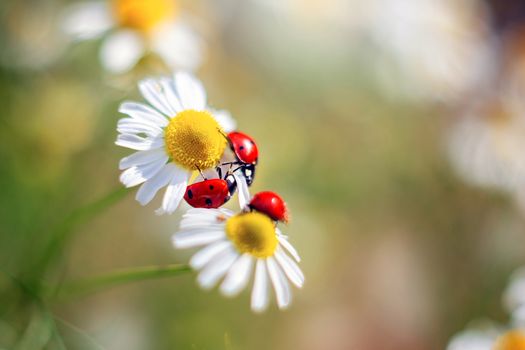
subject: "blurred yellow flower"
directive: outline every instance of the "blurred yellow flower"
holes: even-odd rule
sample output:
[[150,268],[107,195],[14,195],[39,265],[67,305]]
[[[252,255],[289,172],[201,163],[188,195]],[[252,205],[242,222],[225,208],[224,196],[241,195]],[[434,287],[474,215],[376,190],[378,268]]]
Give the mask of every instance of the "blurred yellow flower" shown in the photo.
[[99,53],[101,62],[104,68],[113,73],[123,73],[133,68],[143,56],[150,52],[159,56],[170,69],[196,70],[202,62],[203,54],[203,42],[190,25],[184,14],[178,12],[176,3],[172,0],[115,0],[111,3],[94,0],[72,5],[65,9],[62,18],[62,27],[65,33],[76,40],[82,40],[99,38],[108,33],[103,39],[102,45]]

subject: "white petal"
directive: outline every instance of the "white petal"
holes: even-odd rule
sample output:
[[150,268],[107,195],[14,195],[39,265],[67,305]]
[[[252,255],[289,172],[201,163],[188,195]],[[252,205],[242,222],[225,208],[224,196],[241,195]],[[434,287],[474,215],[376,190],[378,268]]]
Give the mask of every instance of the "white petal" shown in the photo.
[[280,309],[284,309],[288,307],[291,301],[291,294],[289,285],[287,281],[282,272],[275,261],[273,257],[268,257],[266,260],[266,264],[271,281],[274,288],[278,306]]
[[286,255],[282,249],[278,248],[275,253],[275,258],[288,278],[289,278],[291,282],[299,288],[302,288],[304,281],[304,276],[298,265],[291,258]]
[[206,104],[206,93],[204,88],[199,80],[192,75],[184,72],[180,72],[175,75],[175,84],[179,98],[183,108],[188,109],[201,110],[205,110]]
[[224,130],[227,133],[235,130],[236,128],[236,122],[229,112],[225,110],[219,110],[209,109],[210,112]]
[[475,329],[470,329],[462,332],[453,336],[446,349],[449,350],[489,350],[493,349],[496,338],[493,334],[492,330],[487,330],[483,329],[479,330]]
[[147,164],[134,166],[124,171],[120,176],[120,181],[127,187],[132,187],[137,185],[151,178],[157,174],[164,166],[168,160],[168,156],[166,154],[164,157],[157,161]]
[[199,228],[224,229],[224,223],[227,218],[233,215],[230,211],[226,212],[222,209],[208,209],[192,208],[184,214],[180,224],[181,229],[195,228]]
[[146,134],[146,135],[154,138],[161,135],[164,132],[162,128],[156,125],[154,125],[148,122],[144,122],[133,118],[123,118],[118,121],[117,126],[117,132],[125,134]]
[[278,234],[277,237],[279,242],[288,253],[298,262],[302,261],[301,260],[300,257],[294,247],[288,241],[284,236]]
[[105,69],[113,73],[123,73],[132,69],[143,55],[145,51],[143,39],[136,33],[130,30],[122,30],[108,36],[103,42],[99,53],[101,62]]
[[239,203],[240,209],[243,210],[247,207],[250,201],[251,196],[250,195],[248,186],[245,178],[240,171],[236,171],[234,172],[233,173],[234,177],[237,183],[237,192]]
[[175,116],[177,114],[177,110],[171,105],[164,93],[163,87],[160,82],[154,79],[146,79],[139,82],[139,89],[144,98],[155,108],[166,116],[171,117]]
[[145,151],[150,150],[157,149],[164,146],[164,140],[162,137],[154,138],[144,138],[136,135],[130,134],[121,134],[117,136],[115,144],[124,147],[132,149],[139,151]]
[[208,244],[224,239],[225,236],[224,231],[195,230],[188,230],[186,231],[181,231],[173,235],[172,240],[174,247],[180,249],[184,249],[204,245]]
[[268,275],[266,267],[265,260],[261,259],[257,259],[256,263],[255,278],[254,285],[252,290],[251,299],[251,309],[255,312],[261,312],[265,310],[268,306],[269,302],[268,281]]
[[165,78],[161,78],[159,81],[162,87],[166,100],[170,105],[174,111],[179,112],[183,110],[183,108],[180,102],[179,98],[176,93],[175,85],[173,79]]
[[192,256],[189,263],[191,267],[197,270],[201,269],[203,267],[211,261],[215,256],[231,246],[231,243],[227,240],[221,240],[221,241],[210,244],[202,249]]
[[121,170],[126,169],[133,166],[148,164],[159,160],[163,158],[167,153],[162,149],[155,149],[153,150],[143,151],[139,151],[134,153],[129,156],[122,158],[119,163],[119,169]]
[[114,24],[110,9],[106,1],[90,1],[69,5],[61,15],[61,26],[64,32],[77,40],[82,40],[95,38],[111,28]]
[[120,105],[119,112],[125,114],[126,114],[137,120],[150,123],[162,127],[168,126],[168,119],[164,116],[150,107],[140,103],[134,102],[124,102]]
[[193,71],[201,65],[203,53],[203,43],[200,37],[192,30],[190,26],[179,19],[176,21],[159,26],[152,36],[152,50],[158,54],[168,66],[174,69],[180,69]]
[[178,168],[167,187],[162,203],[161,207],[156,211],[157,215],[167,214],[171,214],[176,210],[184,196],[190,175],[191,175],[188,171]]
[[245,253],[232,265],[219,289],[225,296],[232,297],[236,295],[244,289],[249,281],[249,279],[252,269],[254,258],[249,254]]
[[197,280],[200,286],[204,289],[210,289],[214,287],[221,277],[222,278],[238,257],[238,253],[234,249],[233,247],[230,247],[217,256],[209,262],[199,275]]
[[177,169],[173,164],[166,164],[157,174],[148,180],[143,183],[137,192],[136,199],[141,205],[145,205],[151,201],[154,197],[158,191],[160,189],[168,184],[173,177]]

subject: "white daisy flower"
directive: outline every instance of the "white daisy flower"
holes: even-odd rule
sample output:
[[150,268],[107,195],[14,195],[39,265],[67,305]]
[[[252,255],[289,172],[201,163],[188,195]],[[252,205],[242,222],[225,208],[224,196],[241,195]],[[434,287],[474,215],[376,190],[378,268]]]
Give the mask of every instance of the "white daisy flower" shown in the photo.
[[449,350],[520,350],[525,349],[525,334],[523,329],[513,329],[505,331],[494,328],[490,328],[486,329],[471,329],[463,331],[454,336],[449,343],[446,349]]
[[155,52],[172,69],[194,70],[202,63],[203,49],[203,44],[201,39],[193,30],[183,14],[178,13],[175,0],[122,0],[100,1],[93,0],[75,4],[66,9],[63,15],[62,26],[64,31],[76,40],[82,40],[99,38],[104,34],[111,31],[104,39],[100,52],[100,59],[105,69],[114,73],[122,73],[131,69],[148,51]]
[[118,111],[129,116],[119,120],[117,128],[119,134],[115,144],[138,151],[120,160],[119,168],[123,171],[119,179],[127,188],[142,184],[136,195],[136,199],[143,205],[149,203],[161,188],[166,187],[166,191],[158,214],[174,212],[182,199],[192,171],[213,168],[218,165],[228,144],[224,134],[235,129],[235,122],[227,112],[212,110],[206,105],[206,92],[200,81],[188,73],[176,73],[174,78],[148,79],[139,82],[139,88],[143,96],[151,106],[136,102],[123,102]]
[[510,278],[510,282],[505,291],[503,297],[503,303],[506,308],[509,312],[515,312],[521,309],[522,314],[525,306],[525,267],[521,267],[512,274]]
[[176,248],[189,248],[205,246],[190,259],[191,267],[200,271],[197,281],[202,288],[211,289],[224,277],[219,288],[222,294],[229,297],[234,296],[241,292],[248,284],[254,270],[254,281],[251,297],[251,309],[256,312],[263,312],[269,305],[269,284],[273,286],[279,309],[285,309],[291,304],[292,296],[289,282],[299,288],[303,286],[304,276],[297,263],[300,259],[295,249],[267,215],[256,212],[243,212],[236,214],[229,210],[222,208],[220,209],[191,209],[184,215],[180,225],[180,231],[173,236],[173,243]]

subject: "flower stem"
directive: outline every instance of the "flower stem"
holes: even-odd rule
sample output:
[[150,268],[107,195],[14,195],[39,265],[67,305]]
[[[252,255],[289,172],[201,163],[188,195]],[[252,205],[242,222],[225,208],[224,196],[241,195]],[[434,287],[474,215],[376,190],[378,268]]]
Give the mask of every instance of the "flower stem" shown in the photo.
[[52,229],[48,236],[52,238],[51,239],[43,252],[41,258],[37,261],[36,268],[37,271],[45,271],[47,267],[51,264],[53,260],[57,255],[56,253],[60,250],[73,235],[77,227],[87,222],[109,207],[117,202],[125,196],[129,192],[127,188],[120,187],[101,198],[84,206],[72,211],[62,222]]
[[159,278],[171,277],[189,272],[192,270],[188,265],[178,264],[162,266],[149,266],[129,269],[117,271],[103,275],[63,284],[56,293],[56,299],[62,300],[95,292],[106,288],[131,282]]

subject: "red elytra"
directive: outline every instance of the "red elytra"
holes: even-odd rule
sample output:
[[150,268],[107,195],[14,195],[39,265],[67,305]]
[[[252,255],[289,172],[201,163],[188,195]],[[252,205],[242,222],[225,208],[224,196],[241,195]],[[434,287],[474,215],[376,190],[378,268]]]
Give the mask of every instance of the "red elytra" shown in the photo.
[[274,192],[270,191],[264,191],[258,193],[254,195],[249,204],[249,206],[251,209],[265,214],[275,221],[279,221],[288,222],[289,217],[287,207],[285,202],[279,195]]
[[253,139],[249,136],[243,133],[239,132],[231,132],[227,135],[232,149],[239,161],[249,164],[256,164],[259,156],[258,149]]
[[184,198],[189,205],[195,208],[218,208],[228,201],[231,196],[227,181],[223,179],[209,179],[189,185],[186,190]]

